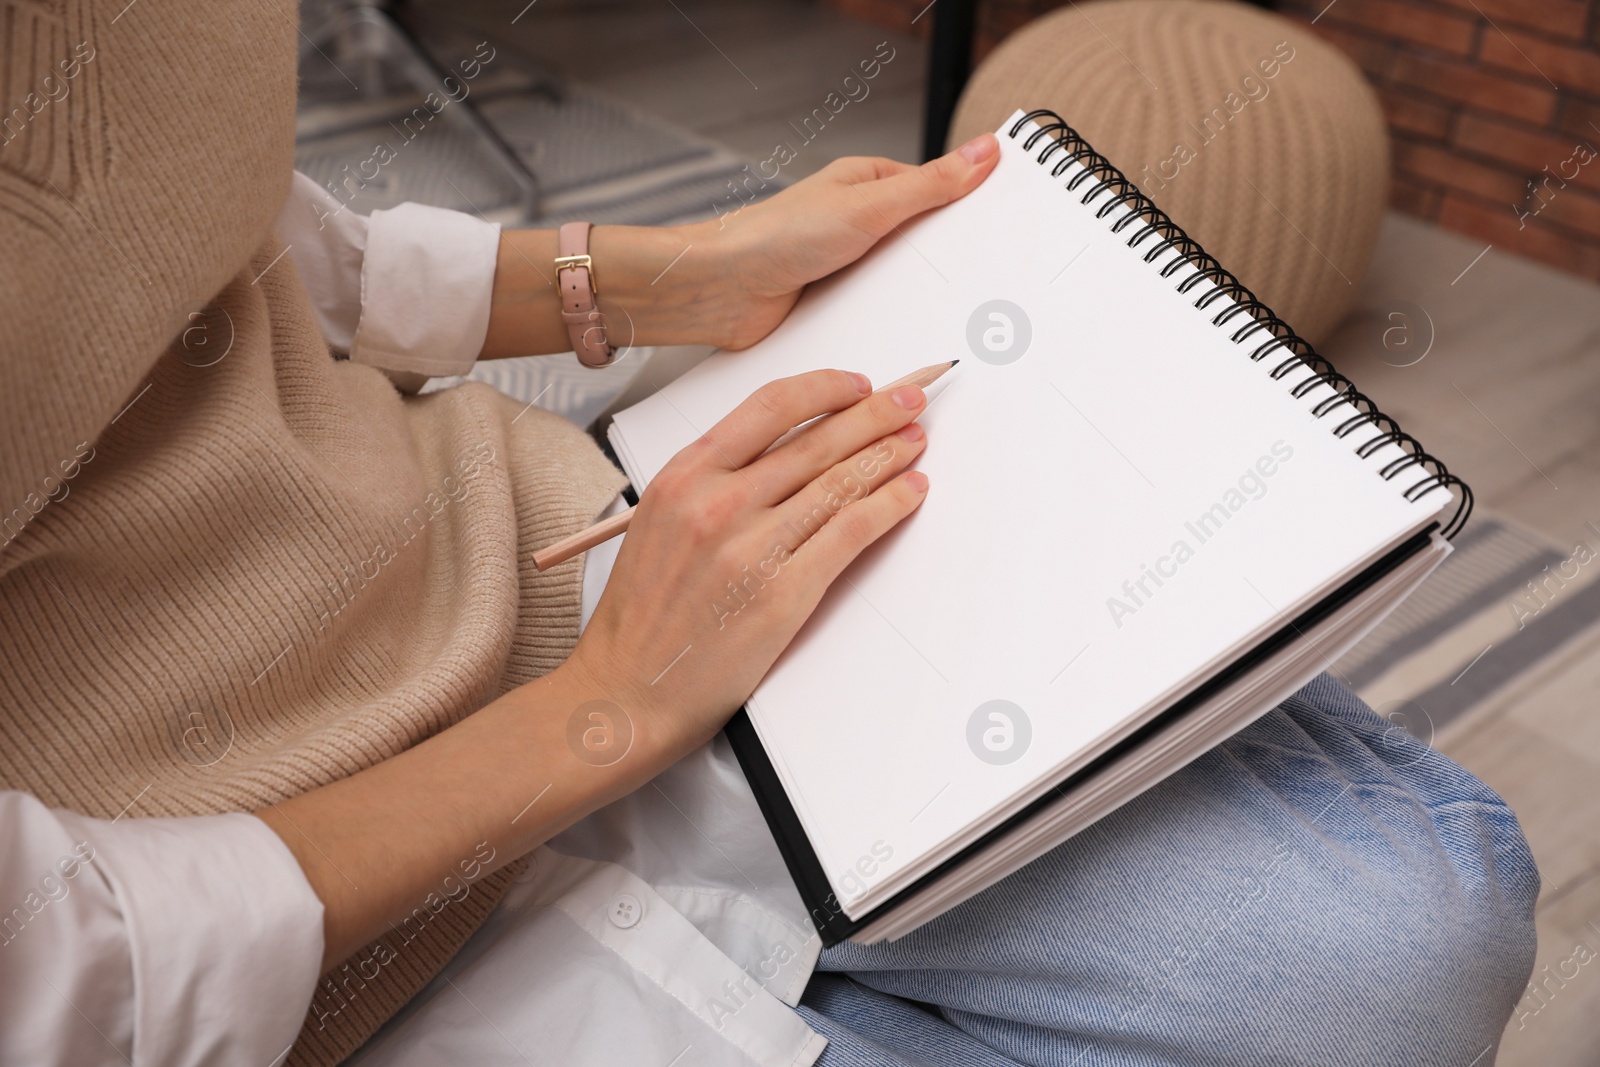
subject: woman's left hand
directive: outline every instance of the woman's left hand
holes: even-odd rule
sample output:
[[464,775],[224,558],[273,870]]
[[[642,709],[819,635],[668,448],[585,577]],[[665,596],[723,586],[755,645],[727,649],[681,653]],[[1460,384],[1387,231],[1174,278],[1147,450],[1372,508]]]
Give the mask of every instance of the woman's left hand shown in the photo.
[[951,152],[918,167],[883,158],[844,157],[774,196],[699,225],[691,241],[706,245],[705,269],[713,272],[709,287],[718,310],[717,336],[706,339],[726,348],[745,348],[769,334],[791,310],[805,285],[850,264],[911,217],[962,198],[988,176],[1000,156],[995,136],[985,133]]
[[[771,332],[793,307],[805,285],[853,262],[907,219],[960,198],[986,179],[1000,156],[995,136],[986,134],[920,167],[881,158],[842,158],[768,199],[722,212],[716,219],[679,227],[596,225],[590,236],[596,295],[612,343],[621,346],[709,344],[732,349],[746,348]],[[558,252],[555,230],[508,230],[501,235],[487,332],[480,359],[567,351],[571,346],[550,264]]]

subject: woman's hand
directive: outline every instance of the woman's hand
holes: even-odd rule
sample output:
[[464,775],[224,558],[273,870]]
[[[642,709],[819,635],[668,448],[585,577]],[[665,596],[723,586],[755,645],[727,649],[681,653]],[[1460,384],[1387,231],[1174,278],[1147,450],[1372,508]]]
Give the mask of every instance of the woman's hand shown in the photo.
[[[389,760],[257,812],[292,851],[324,906],[325,966],[332,967],[427,899],[458,886],[468,858],[475,878],[524,854],[585,815],[643,785],[713,735],[747,696],[812,611],[830,583],[858,553],[921,504],[927,480],[905,469],[925,445],[915,419],[927,401],[916,386],[870,395],[865,380],[841,371],[817,371],[767,385],[670,462],[644,494],[602,598],[573,655],[564,664]],[[627,729],[614,750],[596,752],[588,741],[591,722]],[[768,454],[767,448],[792,428],[828,411],[838,414],[816,421]]]
[[993,134],[983,134],[944,156],[917,167],[882,158],[843,157],[773,197],[700,225],[700,239],[707,247],[707,269],[720,272],[720,281],[712,286],[723,311],[716,337],[707,341],[725,348],[746,348],[771,332],[794,306],[804,286],[850,264],[908,219],[961,198],[985,180],[999,158],[998,144]]
[[[909,385],[887,393],[869,393],[865,377],[835,370],[813,372],[769,383],[671,461],[645,490],[605,591],[565,670],[586,678],[585,687],[622,708],[667,763],[707,741],[740,706],[813,610],[832,581],[862,550],[916,509],[928,487],[924,475],[905,469],[926,445],[921,427],[913,423],[927,401],[922,389]],[[766,450],[792,428],[829,412],[839,413],[814,422],[770,452]]]
[[[710,344],[725,348],[745,348],[765,336],[788,314],[804,286],[854,261],[892,230],[914,216],[960,198],[981,183],[999,159],[998,142],[987,133],[940,158],[917,167],[881,158],[843,158],[772,197],[703,223],[672,227],[601,225],[590,234],[599,310],[604,314],[609,341],[619,347],[676,344]],[[488,325],[480,359],[568,351],[572,345],[561,317],[552,259],[557,253],[556,230],[516,230],[501,234]]]

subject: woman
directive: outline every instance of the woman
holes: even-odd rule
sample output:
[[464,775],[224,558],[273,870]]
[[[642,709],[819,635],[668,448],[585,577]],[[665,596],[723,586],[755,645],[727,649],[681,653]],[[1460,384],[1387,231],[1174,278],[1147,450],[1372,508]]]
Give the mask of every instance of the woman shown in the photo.
[[[820,952],[734,765],[713,738],[853,556],[919,505],[920,390],[880,394],[844,369],[769,385],[712,428],[650,485],[624,545],[540,574],[530,554],[613,508],[623,479],[575,428],[477,385],[410,397],[418,376],[458,373],[475,358],[594,345],[582,291],[563,321],[553,232],[505,233],[450,213],[404,208],[365,223],[291,178],[296,29],[277,7],[147,2],[14,11],[25,120],[1,151],[6,546],[0,553],[0,787],[0,1064],[334,1063],[347,1056],[455,955],[453,969],[370,1054],[377,1062],[902,1063],[1462,1062],[1492,1044],[1527,971],[1533,872],[1513,819],[1492,793],[1438,755],[1392,750],[1378,721],[1346,692],[1323,682],[1085,836],[897,944]],[[781,321],[803,285],[855,259],[907,218],[963,196],[993,167],[995,142],[983,136],[926,167],[848,160],[737,216],[686,230],[594,229],[589,250],[606,328],[631,320],[635,343],[751,344]],[[890,450],[874,488],[794,550],[789,576],[726,630],[698,609],[856,454]],[[596,761],[580,739],[597,722],[628,737],[622,758]],[[832,410],[841,413],[765,456],[789,428]]]

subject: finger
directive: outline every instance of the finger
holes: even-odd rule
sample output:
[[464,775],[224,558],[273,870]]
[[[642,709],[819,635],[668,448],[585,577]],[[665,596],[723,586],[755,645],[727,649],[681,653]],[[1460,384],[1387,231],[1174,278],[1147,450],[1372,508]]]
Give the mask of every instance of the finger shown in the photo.
[[913,216],[959,199],[980,184],[993,169],[999,157],[999,144],[993,134],[985,133],[944,155],[914,168],[854,187],[880,219],[883,229],[898,225]]
[[774,509],[780,539],[794,550],[823,531],[832,522],[852,508],[858,506],[908,467],[926,446],[926,437],[920,425],[913,423],[881,438],[831,466]]
[[803,573],[816,583],[811,592],[817,601],[837,577],[863,550],[885,534],[919,507],[925,498],[928,486],[927,478],[918,470],[903,472],[869,495],[845,507],[814,536],[801,545],[795,555],[806,569]]
[[834,180],[840,180],[853,184],[877,180],[916,170],[917,166],[883,157],[856,157],[840,157],[829,164],[818,174]]
[[816,421],[754,462],[747,470],[764,503],[772,504],[789,499],[819,475],[876,440],[890,434],[911,422],[924,410],[927,400],[925,392],[916,386],[902,386],[890,392],[875,393],[833,416]]
[[859,401],[871,391],[870,381],[863,375],[839,370],[817,370],[771,382],[761,387],[702,436],[694,447],[706,453],[699,458],[729,470],[745,467],[791,429],[819,415],[841,410]]

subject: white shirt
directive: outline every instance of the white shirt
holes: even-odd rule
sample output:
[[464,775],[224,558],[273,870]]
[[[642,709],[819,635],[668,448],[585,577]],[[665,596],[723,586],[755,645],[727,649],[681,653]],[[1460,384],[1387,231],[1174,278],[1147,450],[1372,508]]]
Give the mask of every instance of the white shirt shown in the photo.
[[[710,1064],[809,1067],[826,1044],[793,1012],[822,947],[735,759],[720,736],[643,789],[582,821],[534,853],[526,871],[483,927],[435,980],[350,1061],[368,1067],[439,1063],[552,1062],[575,1065]],[[0,1067],[252,1065],[278,1067],[309,1014],[337,1026],[337,999],[315,1000],[323,948],[321,904],[283,841],[255,816],[93,819],[47,807],[27,794],[0,791]],[[382,369],[404,387],[470,370],[487,332],[499,227],[463,214],[411,204],[361,217],[299,173],[276,229],[305,280],[329,346]],[[620,546],[619,538],[585,557],[582,622],[587,624]]]

